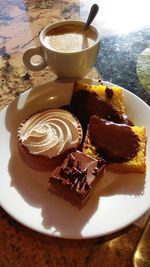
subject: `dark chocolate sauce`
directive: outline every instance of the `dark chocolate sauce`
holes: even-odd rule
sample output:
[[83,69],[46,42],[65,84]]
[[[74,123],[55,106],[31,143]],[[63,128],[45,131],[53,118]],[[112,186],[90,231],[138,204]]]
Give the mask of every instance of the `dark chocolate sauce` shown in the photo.
[[70,104],[71,110],[77,117],[80,117],[85,119],[89,119],[91,115],[96,115],[100,116],[100,117],[108,120],[113,121],[117,123],[124,123],[123,117],[112,107],[112,105],[106,102],[99,97],[95,92],[90,92],[85,90],[81,90],[77,92],[72,96]]
[[139,141],[138,136],[130,129],[132,128],[127,125],[123,124],[119,124],[102,119],[95,115],[90,118],[89,125],[89,133],[91,141],[92,144],[96,147],[97,151],[103,158],[109,162],[118,162],[122,161],[129,160],[134,157],[137,153],[139,149]]
[[105,91],[106,95],[108,98],[112,98],[114,94],[113,89],[108,87],[106,87]]
[[[79,151],[82,147],[86,133],[87,132],[88,120],[83,118],[80,116],[78,116],[78,119],[82,127],[83,133],[83,139],[79,148],[78,147]],[[66,110],[72,113],[77,116],[77,113],[76,115],[71,106],[72,105],[64,105],[66,106],[62,106],[61,108]]]

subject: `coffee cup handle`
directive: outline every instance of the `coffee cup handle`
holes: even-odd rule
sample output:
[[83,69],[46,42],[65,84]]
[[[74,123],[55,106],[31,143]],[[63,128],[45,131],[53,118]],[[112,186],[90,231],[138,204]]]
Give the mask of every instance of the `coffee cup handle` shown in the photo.
[[[44,59],[41,47],[33,47],[29,49],[24,52],[23,57],[23,62],[24,64],[27,68],[28,69],[32,71],[39,71],[45,68],[47,65]],[[37,55],[41,57],[41,62],[37,63],[33,63],[32,61],[32,57],[34,56]]]

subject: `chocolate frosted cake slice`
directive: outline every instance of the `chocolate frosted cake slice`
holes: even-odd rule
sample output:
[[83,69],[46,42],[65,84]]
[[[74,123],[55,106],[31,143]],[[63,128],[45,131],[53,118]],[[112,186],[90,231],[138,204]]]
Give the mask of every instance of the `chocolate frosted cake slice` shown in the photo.
[[95,185],[103,174],[105,165],[104,160],[101,159],[97,160],[79,151],[74,151],[67,156],[62,165],[58,167],[53,171],[49,180],[51,186],[56,192],[56,193],[73,204],[78,205],[76,206],[82,207],[86,202],[90,196],[95,186]]
[[97,115],[101,117],[102,118],[113,121],[119,123],[124,123],[125,119],[124,116],[123,93],[122,88],[114,86],[110,87],[107,86],[102,84],[96,85],[90,85],[85,83],[79,82],[75,82],[74,85],[72,97],[70,103],[71,111],[79,118],[88,120],[92,115]]
[[144,127],[130,126],[123,124],[118,124],[102,119],[97,116],[92,116],[90,119],[88,128],[84,142],[83,147],[83,152],[86,154],[98,159],[103,157],[107,163],[107,169],[117,172],[128,173],[133,172],[142,173],[146,172],[146,145],[147,139],[146,134],[146,130]]

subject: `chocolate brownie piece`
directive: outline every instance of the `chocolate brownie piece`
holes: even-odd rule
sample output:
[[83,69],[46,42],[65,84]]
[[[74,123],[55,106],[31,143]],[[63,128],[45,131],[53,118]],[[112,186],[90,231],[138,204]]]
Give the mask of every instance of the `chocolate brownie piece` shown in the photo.
[[103,175],[105,164],[104,160],[100,159],[100,160],[95,159],[81,152],[76,150],[68,155],[61,166],[58,167],[53,171],[49,180],[51,186],[50,187],[56,191],[56,193],[73,204],[78,205],[76,206],[82,207],[86,202],[90,196],[96,184],[99,180],[102,175]]

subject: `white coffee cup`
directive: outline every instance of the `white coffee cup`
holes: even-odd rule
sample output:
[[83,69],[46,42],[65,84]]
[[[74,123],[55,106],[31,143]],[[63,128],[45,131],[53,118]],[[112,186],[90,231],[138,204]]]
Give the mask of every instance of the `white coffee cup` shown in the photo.
[[[90,30],[93,31],[96,37],[92,45],[84,49],[84,48],[78,51],[66,51],[58,51],[48,45],[45,41],[46,34],[51,30],[65,25],[70,25],[79,26],[84,28],[85,22],[80,20],[76,21],[72,20],[73,21],[61,21],[51,24],[47,26],[41,31],[39,35],[39,39],[41,46],[39,47],[33,47],[25,51],[23,55],[23,61],[25,65],[29,70],[34,71],[39,71],[43,69],[48,65],[52,71],[60,78],[72,78],[83,77],[88,74],[90,70],[96,62],[96,59],[99,51],[100,41],[100,33],[97,27],[90,25]],[[32,62],[32,57],[36,55],[41,56],[41,62],[36,64]]]

